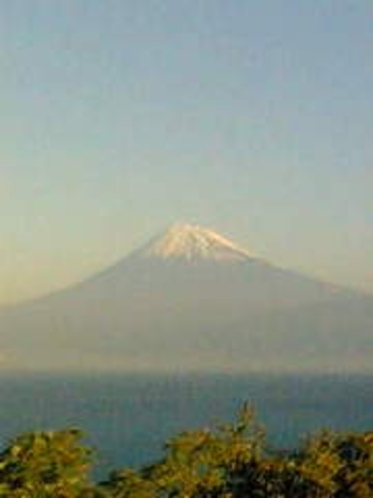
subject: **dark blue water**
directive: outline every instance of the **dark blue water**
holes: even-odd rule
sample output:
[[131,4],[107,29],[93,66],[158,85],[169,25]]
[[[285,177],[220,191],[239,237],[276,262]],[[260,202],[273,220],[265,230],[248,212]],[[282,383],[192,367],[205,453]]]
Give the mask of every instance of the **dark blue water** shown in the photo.
[[269,443],[274,447],[287,448],[295,445],[302,436],[324,428],[343,430],[368,430],[373,428],[373,376],[268,376],[258,375],[236,376],[210,375],[160,376],[136,375],[96,375],[87,376],[41,376],[3,376],[0,380],[0,443],[3,447],[9,439],[25,431],[63,428],[69,426],[79,427],[88,434],[88,442],[97,449],[97,468],[101,475],[116,468],[146,464],[162,455],[162,446],[166,439],[184,429],[202,427],[233,420],[240,406],[246,401],[252,403],[256,410],[258,419],[266,426]]

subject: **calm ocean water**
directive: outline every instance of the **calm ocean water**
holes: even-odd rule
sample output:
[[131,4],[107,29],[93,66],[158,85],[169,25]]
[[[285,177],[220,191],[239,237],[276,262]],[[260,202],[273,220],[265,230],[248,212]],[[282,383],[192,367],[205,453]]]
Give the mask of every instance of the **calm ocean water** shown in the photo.
[[2,377],[0,381],[0,443],[3,447],[9,439],[25,431],[63,428],[69,426],[79,427],[87,433],[89,444],[97,448],[97,462],[96,473],[103,476],[107,471],[126,466],[136,466],[147,463],[161,456],[163,444],[167,438],[184,429],[204,427],[217,423],[233,420],[240,406],[247,400],[256,408],[258,419],[265,425],[269,442],[272,446],[289,448],[295,444],[305,435],[323,428],[343,430],[373,430],[373,376],[274,376],[254,375],[240,376],[206,375],[151,376],[143,375],[95,375],[76,376],[15,375]]

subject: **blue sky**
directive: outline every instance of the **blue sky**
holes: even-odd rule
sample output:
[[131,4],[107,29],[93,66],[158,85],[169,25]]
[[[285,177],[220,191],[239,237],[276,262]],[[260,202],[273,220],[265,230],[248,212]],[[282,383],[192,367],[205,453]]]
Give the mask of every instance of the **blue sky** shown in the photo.
[[307,3],[294,0],[198,0],[127,1],[123,0],[0,0],[0,230],[2,253],[0,260],[0,302],[17,301],[66,286],[112,263],[173,221],[195,222],[216,229],[273,262],[328,280],[373,291],[373,167],[372,163],[373,7],[371,0],[316,0]]

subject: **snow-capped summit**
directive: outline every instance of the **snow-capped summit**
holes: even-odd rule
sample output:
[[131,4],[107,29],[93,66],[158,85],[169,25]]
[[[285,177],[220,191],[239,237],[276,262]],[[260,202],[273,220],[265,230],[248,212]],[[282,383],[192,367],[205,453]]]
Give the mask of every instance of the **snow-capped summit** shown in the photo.
[[197,259],[220,261],[240,261],[245,260],[251,257],[250,253],[226,238],[209,229],[196,225],[185,223],[178,223],[173,225],[162,234],[154,239],[139,252],[137,256],[143,258],[172,259],[184,259],[189,261]]

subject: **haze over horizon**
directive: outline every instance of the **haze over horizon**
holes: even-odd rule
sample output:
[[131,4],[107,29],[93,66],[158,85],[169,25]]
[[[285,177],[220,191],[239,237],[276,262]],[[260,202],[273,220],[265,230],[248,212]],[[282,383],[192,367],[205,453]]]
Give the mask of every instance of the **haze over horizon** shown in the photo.
[[0,304],[12,303],[42,295],[82,280],[122,258],[172,222],[185,221],[210,227],[278,266],[294,269],[313,277],[373,293],[373,176],[371,131],[373,127],[372,101],[373,73],[371,69],[373,4],[369,1],[345,2],[317,0],[311,3],[283,2],[193,2],[164,0],[161,5],[150,0],[139,2],[65,0],[61,3],[38,0],[14,0],[0,6],[0,98],[1,106],[0,171],[1,225]]

